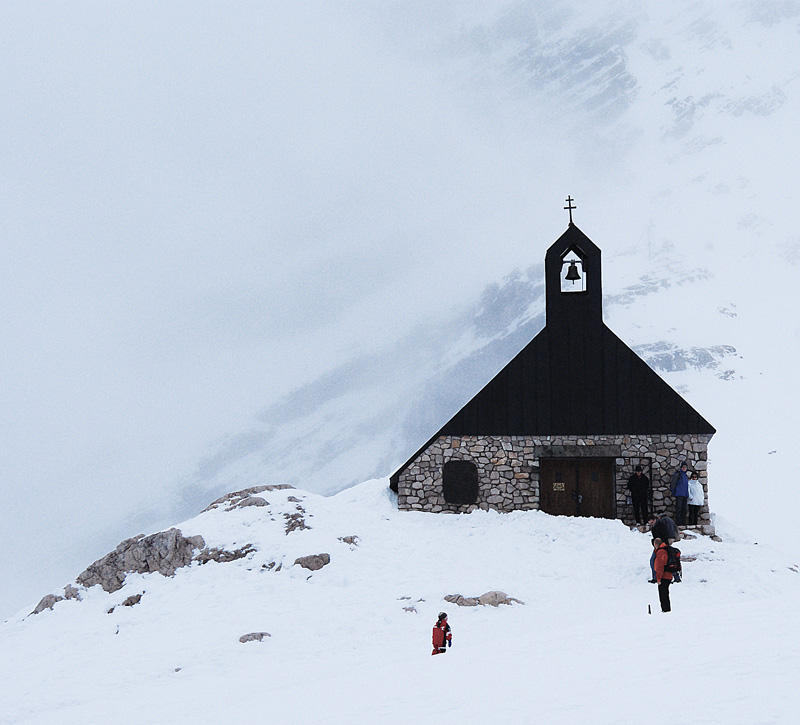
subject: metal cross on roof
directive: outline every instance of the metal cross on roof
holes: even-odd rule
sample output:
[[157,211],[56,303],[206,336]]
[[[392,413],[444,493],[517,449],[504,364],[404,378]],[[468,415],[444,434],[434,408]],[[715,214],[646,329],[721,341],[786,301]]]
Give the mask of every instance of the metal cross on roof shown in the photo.
[[573,222],[572,215],[572,211],[578,207],[572,205],[573,200],[570,195],[567,198],[568,206],[564,207],[565,210],[569,210],[569,219],[571,225]]

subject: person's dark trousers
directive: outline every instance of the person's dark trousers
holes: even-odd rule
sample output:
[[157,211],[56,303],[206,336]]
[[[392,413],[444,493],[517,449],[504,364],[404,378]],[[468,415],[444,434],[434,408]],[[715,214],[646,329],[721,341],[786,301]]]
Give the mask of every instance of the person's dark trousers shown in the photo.
[[686,524],[686,517],[688,497],[684,496],[676,496],[676,525],[681,526]]
[[669,595],[669,586],[672,582],[669,580],[663,579],[658,585],[658,593],[662,612],[671,612],[671,607]]
[[688,505],[689,513],[688,517],[689,521],[689,525],[698,525],[699,514],[701,507],[700,505]]
[[648,521],[648,516],[647,505],[648,503],[646,494],[642,495],[632,495],[632,502],[634,513],[634,517],[638,525]]

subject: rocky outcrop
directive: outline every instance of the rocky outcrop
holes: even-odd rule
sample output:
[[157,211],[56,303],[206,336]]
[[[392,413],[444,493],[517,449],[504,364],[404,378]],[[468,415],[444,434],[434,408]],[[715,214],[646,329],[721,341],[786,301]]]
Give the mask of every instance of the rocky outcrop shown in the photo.
[[238,640],[242,643],[253,641],[262,641],[267,638],[271,638],[271,634],[267,632],[253,632],[241,636]]
[[217,548],[211,548],[202,550],[195,558],[200,564],[204,564],[213,561],[220,563],[225,563],[237,560],[245,557],[256,550],[251,543],[246,545],[233,551],[229,551]]
[[299,558],[293,563],[311,571],[317,571],[330,563],[330,556],[327,552],[315,555],[311,555]]
[[76,578],[77,583],[87,588],[98,584],[107,592],[113,592],[121,588],[128,573],[144,573],[157,572],[165,576],[172,576],[176,570],[191,563],[196,549],[202,549],[206,544],[201,536],[184,537],[179,529],[172,528],[166,531],[147,536],[141,535],[126,540],[119,544],[114,551],[94,563]]
[[63,601],[65,598],[61,596],[52,594],[48,594],[43,597],[32,612],[32,614],[38,614],[47,609],[52,609],[55,603],[59,601]]
[[294,487],[288,484],[275,484],[267,485],[257,486],[229,493],[219,498],[210,504],[202,513],[206,512],[221,506],[225,506],[225,510],[229,511],[235,508],[240,508],[248,506],[265,506],[269,503],[264,499],[254,495],[268,491],[292,489]]
[[55,603],[61,601],[75,599],[80,600],[81,598],[78,588],[77,589],[70,584],[63,588],[63,596],[54,594],[49,594],[42,598],[31,614],[36,614],[40,613],[46,609],[52,609]]
[[259,507],[268,506],[270,503],[263,498],[256,496],[249,496],[237,504],[234,508],[243,508],[251,506],[255,506]]
[[524,604],[524,602],[514,598],[509,597],[502,591],[493,590],[485,593],[477,597],[465,597],[460,594],[448,595],[444,597],[445,601],[456,604],[458,606],[491,606],[496,607],[503,603],[509,605],[513,603]]
[[300,512],[291,514],[283,514],[286,521],[285,532],[287,535],[296,530],[301,530],[310,529],[311,527],[307,526],[303,515],[305,512],[299,505]]

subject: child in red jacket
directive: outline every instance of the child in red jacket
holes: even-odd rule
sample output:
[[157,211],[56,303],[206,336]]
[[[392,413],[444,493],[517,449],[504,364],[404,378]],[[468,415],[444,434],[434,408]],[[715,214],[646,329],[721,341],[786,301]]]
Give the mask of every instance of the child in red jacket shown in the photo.
[[447,621],[447,614],[440,611],[436,625],[433,627],[432,638],[433,648],[432,655],[447,652],[447,647],[452,645],[452,634],[451,629]]

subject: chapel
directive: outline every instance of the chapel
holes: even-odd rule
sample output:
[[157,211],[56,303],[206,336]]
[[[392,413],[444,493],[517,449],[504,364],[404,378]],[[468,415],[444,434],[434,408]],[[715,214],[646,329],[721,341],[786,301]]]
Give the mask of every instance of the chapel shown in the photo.
[[537,509],[556,515],[614,518],[634,523],[626,482],[639,465],[652,483],[651,510],[675,510],[669,487],[671,474],[685,461],[691,471],[696,471],[706,494],[699,518],[699,529],[713,535],[707,499],[707,446],[716,430],[611,330],[603,323],[601,251],[571,220],[567,229],[545,254],[545,327],[491,380],[390,477],[390,486],[397,493],[399,509],[435,512],[469,512],[478,508],[502,511]]

